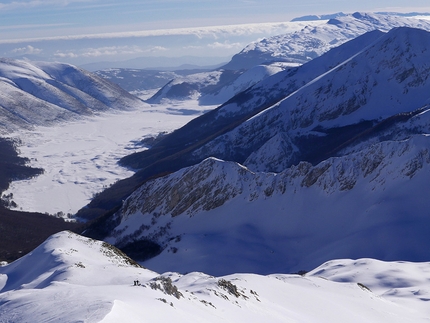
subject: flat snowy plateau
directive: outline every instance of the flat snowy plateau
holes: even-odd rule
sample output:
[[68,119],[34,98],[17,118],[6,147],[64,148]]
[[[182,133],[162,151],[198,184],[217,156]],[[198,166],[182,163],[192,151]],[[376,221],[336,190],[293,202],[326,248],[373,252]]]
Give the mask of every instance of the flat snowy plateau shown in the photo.
[[252,274],[237,274],[221,277],[214,277],[198,272],[185,274],[171,273],[159,274],[139,266],[116,249],[106,243],[82,237],[70,232],[61,232],[52,236],[32,252],[11,264],[0,268],[0,323],[35,322],[104,322],[166,322],[172,320],[176,322],[320,322],[386,322],[417,323],[430,321],[430,263],[383,262],[370,259],[330,261],[303,276],[279,274],[264,276]]
[[21,139],[22,144],[19,148],[22,156],[30,159],[30,166],[39,167],[45,169],[45,173],[32,179],[12,182],[8,190],[4,194],[12,193],[18,209],[26,211],[47,212],[51,214],[60,212],[73,214],[88,203],[94,195],[118,180],[131,176],[133,171],[117,165],[117,161],[124,156],[147,148],[140,142],[145,138],[158,135],[163,132],[170,132],[182,126],[211,107],[201,107],[196,103],[188,102],[183,106],[179,103],[173,104],[159,105],[155,108],[142,109],[129,111],[113,111],[102,113],[96,116],[48,127],[39,126],[32,130],[25,130],[17,131],[9,136]]

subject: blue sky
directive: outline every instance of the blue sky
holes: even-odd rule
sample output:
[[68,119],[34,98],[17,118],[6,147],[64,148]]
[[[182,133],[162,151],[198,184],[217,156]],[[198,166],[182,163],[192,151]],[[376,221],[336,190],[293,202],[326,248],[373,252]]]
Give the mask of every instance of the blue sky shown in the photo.
[[[279,23],[290,21],[294,17],[312,14],[327,14],[341,11],[348,13],[359,11],[367,11],[430,12],[430,1],[426,0],[365,0],[355,1],[333,0],[258,0],[150,0],[146,1],[128,0],[121,1],[107,0],[3,0],[0,4],[0,55],[11,57],[25,55],[33,55],[42,59],[65,61],[78,65],[91,62],[123,60],[143,56],[182,56],[186,55],[224,57],[232,56],[252,40],[284,32],[285,26]],[[239,29],[230,25],[242,25]]]

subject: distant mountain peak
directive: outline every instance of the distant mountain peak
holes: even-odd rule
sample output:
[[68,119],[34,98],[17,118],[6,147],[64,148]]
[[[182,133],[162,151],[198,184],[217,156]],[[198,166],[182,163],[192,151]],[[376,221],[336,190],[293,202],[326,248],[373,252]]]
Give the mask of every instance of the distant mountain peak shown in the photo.
[[320,15],[308,15],[294,18],[291,20],[292,22],[307,21],[326,20],[332,19],[345,16],[346,14],[342,12],[337,12],[339,13]]
[[[207,73],[205,77],[201,72],[182,77],[178,77],[158,91],[148,102],[153,103],[159,103],[168,100],[186,100],[198,98],[201,104],[222,104],[240,92],[245,90],[273,74],[308,62],[320,56],[329,50],[368,32],[379,30],[385,32],[397,27],[405,26],[430,30],[430,22],[413,18],[362,12],[356,12],[352,14],[335,13],[327,23],[315,25],[311,23],[300,30],[285,34],[275,36],[250,43],[231,59],[231,61],[224,65],[216,71]],[[254,71],[257,66],[266,68],[265,73],[257,75]]]

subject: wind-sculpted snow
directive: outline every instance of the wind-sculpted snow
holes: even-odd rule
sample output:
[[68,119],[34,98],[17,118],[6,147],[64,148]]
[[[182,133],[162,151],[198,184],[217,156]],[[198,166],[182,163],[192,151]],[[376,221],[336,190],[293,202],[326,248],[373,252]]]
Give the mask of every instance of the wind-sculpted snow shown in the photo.
[[430,317],[430,307],[427,305],[430,300],[430,262],[417,263],[405,262],[385,262],[372,259],[343,260],[332,260],[322,265],[308,273],[307,276],[322,277],[331,281],[342,282],[355,282],[360,283],[363,288],[368,288],[374,293],[388,300],[407,307],[418,309]]
[[160,274],[135,265],[118,251],[105,243],[79,236],[70,232],[61,232],[52,236],[32,253],[13,263],[0,268],[0,323],[46,322],[101,322],[105,323],[130,322],[215,322],[327,322],[339,321],[355,323],[370,322],[381,323],[428,322],[428,308],[426,302],[429,289],[429,276],[430,268],[428,263],[387,263],[366,259],[353,260],[345,259],[324,264],[307,275],[276,274],[265,276],[253,274],[238,274],[216,277],[200,272],[192,272],[185,274],[170,272]]
[[[104,316],[110,312],[114,302],[114,297],[106,293],[96,292],[99,287],[108,285],[129,284],[130,280],[143,274],[141,267],[117,249],[104,242],[83,237],[73,233],[64,231],[52,236],[32,252],[19,259],[13,263],[4,267],[0,267],[0,322],[49,322],[53,321],[64,322],[78,322],[80,317],[91,322],[99,322]],[[145,276],[152,277],[151,273],[147,272]],[[88,293],[88,288],[92,288],[93,292]]]
[[98,112],[110,110],[128,110],[140,108],[144,108],[145,104],[135,97],[113,84],[99,77],[71,65],[56,63],[36,63],[7,59],[0,59],[0,131],[5,132],[22,128],[30,128],[35,125],[51,125],[61,121],[74,120],[80,117],[92,115]]
[[[116,215],[119,224],[107,240],[121,247],[140,239],[154,241],[165,249],[160,255],[145,262],[148,267],[160,271],[172,270],[179,271],[199,270],[215,274],[250,271],[260,273],[283,272],[310,268],[326,260],[345,256],[358,257],[366,256],[387,259],[424,260],[430,256],[428,250],[421,247],[430,241],[426,230],[430,227],[430,221],[425,212],[430,203],[421,193],[430,178],[430,138],[424,135],[418,135],[404,141],[385,141],[348,155],[328,159],[315,166],[302,162],[279,173],[254,173],[238,164],[210,158],[197,165],[146,183],[126,200],[121,210]],[[408,238],[407,246],[395,243],[399,237]]]

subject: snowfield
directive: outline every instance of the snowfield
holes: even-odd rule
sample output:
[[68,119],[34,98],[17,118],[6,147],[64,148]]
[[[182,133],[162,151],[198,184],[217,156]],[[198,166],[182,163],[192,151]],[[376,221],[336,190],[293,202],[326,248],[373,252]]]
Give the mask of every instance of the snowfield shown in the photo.
[[79,236],[70,232],[61,232],[52,236],[34,251],[11,264],[0,268],[0,323],[33,322],[85,322],[89,323],[144,322],[240,322],[289,322],[293,323],[332,322],[361,323],[365,322],[414,323],[429,322],[430,263],[379,262],[371,259],[349,260],[338,260],[324,264],[305,276],[280,274],[264,276],[252,274],[237,274],[221,277],[214,277],[198,272],[192,272],[184,275],[171,272],[160,274],[140,267],[108,244]]
[[101,114],[98,116],[50,127],[38,127],[31,131],[24,131],[16,132],[10,136],[22,139],[21,156],[29,158],[31,166],[44,168],[45,173],[32,179],[13,182],[4,194],[13,193],[14,199],[20,210],[28,211],[47,212],[53,214],[60,212],[73,214],[88,203],[94,194],[118,180],[132,175],[134,171],[118,166],[117,162],[121,157],[147,148],[140,143],[142,139],[153,136],[163,132],[170,132],[180,127],[202,113],[210,107],[201,107],[188,101],[187,104],[181,104],[157,106],[146,110],[120,111]]

